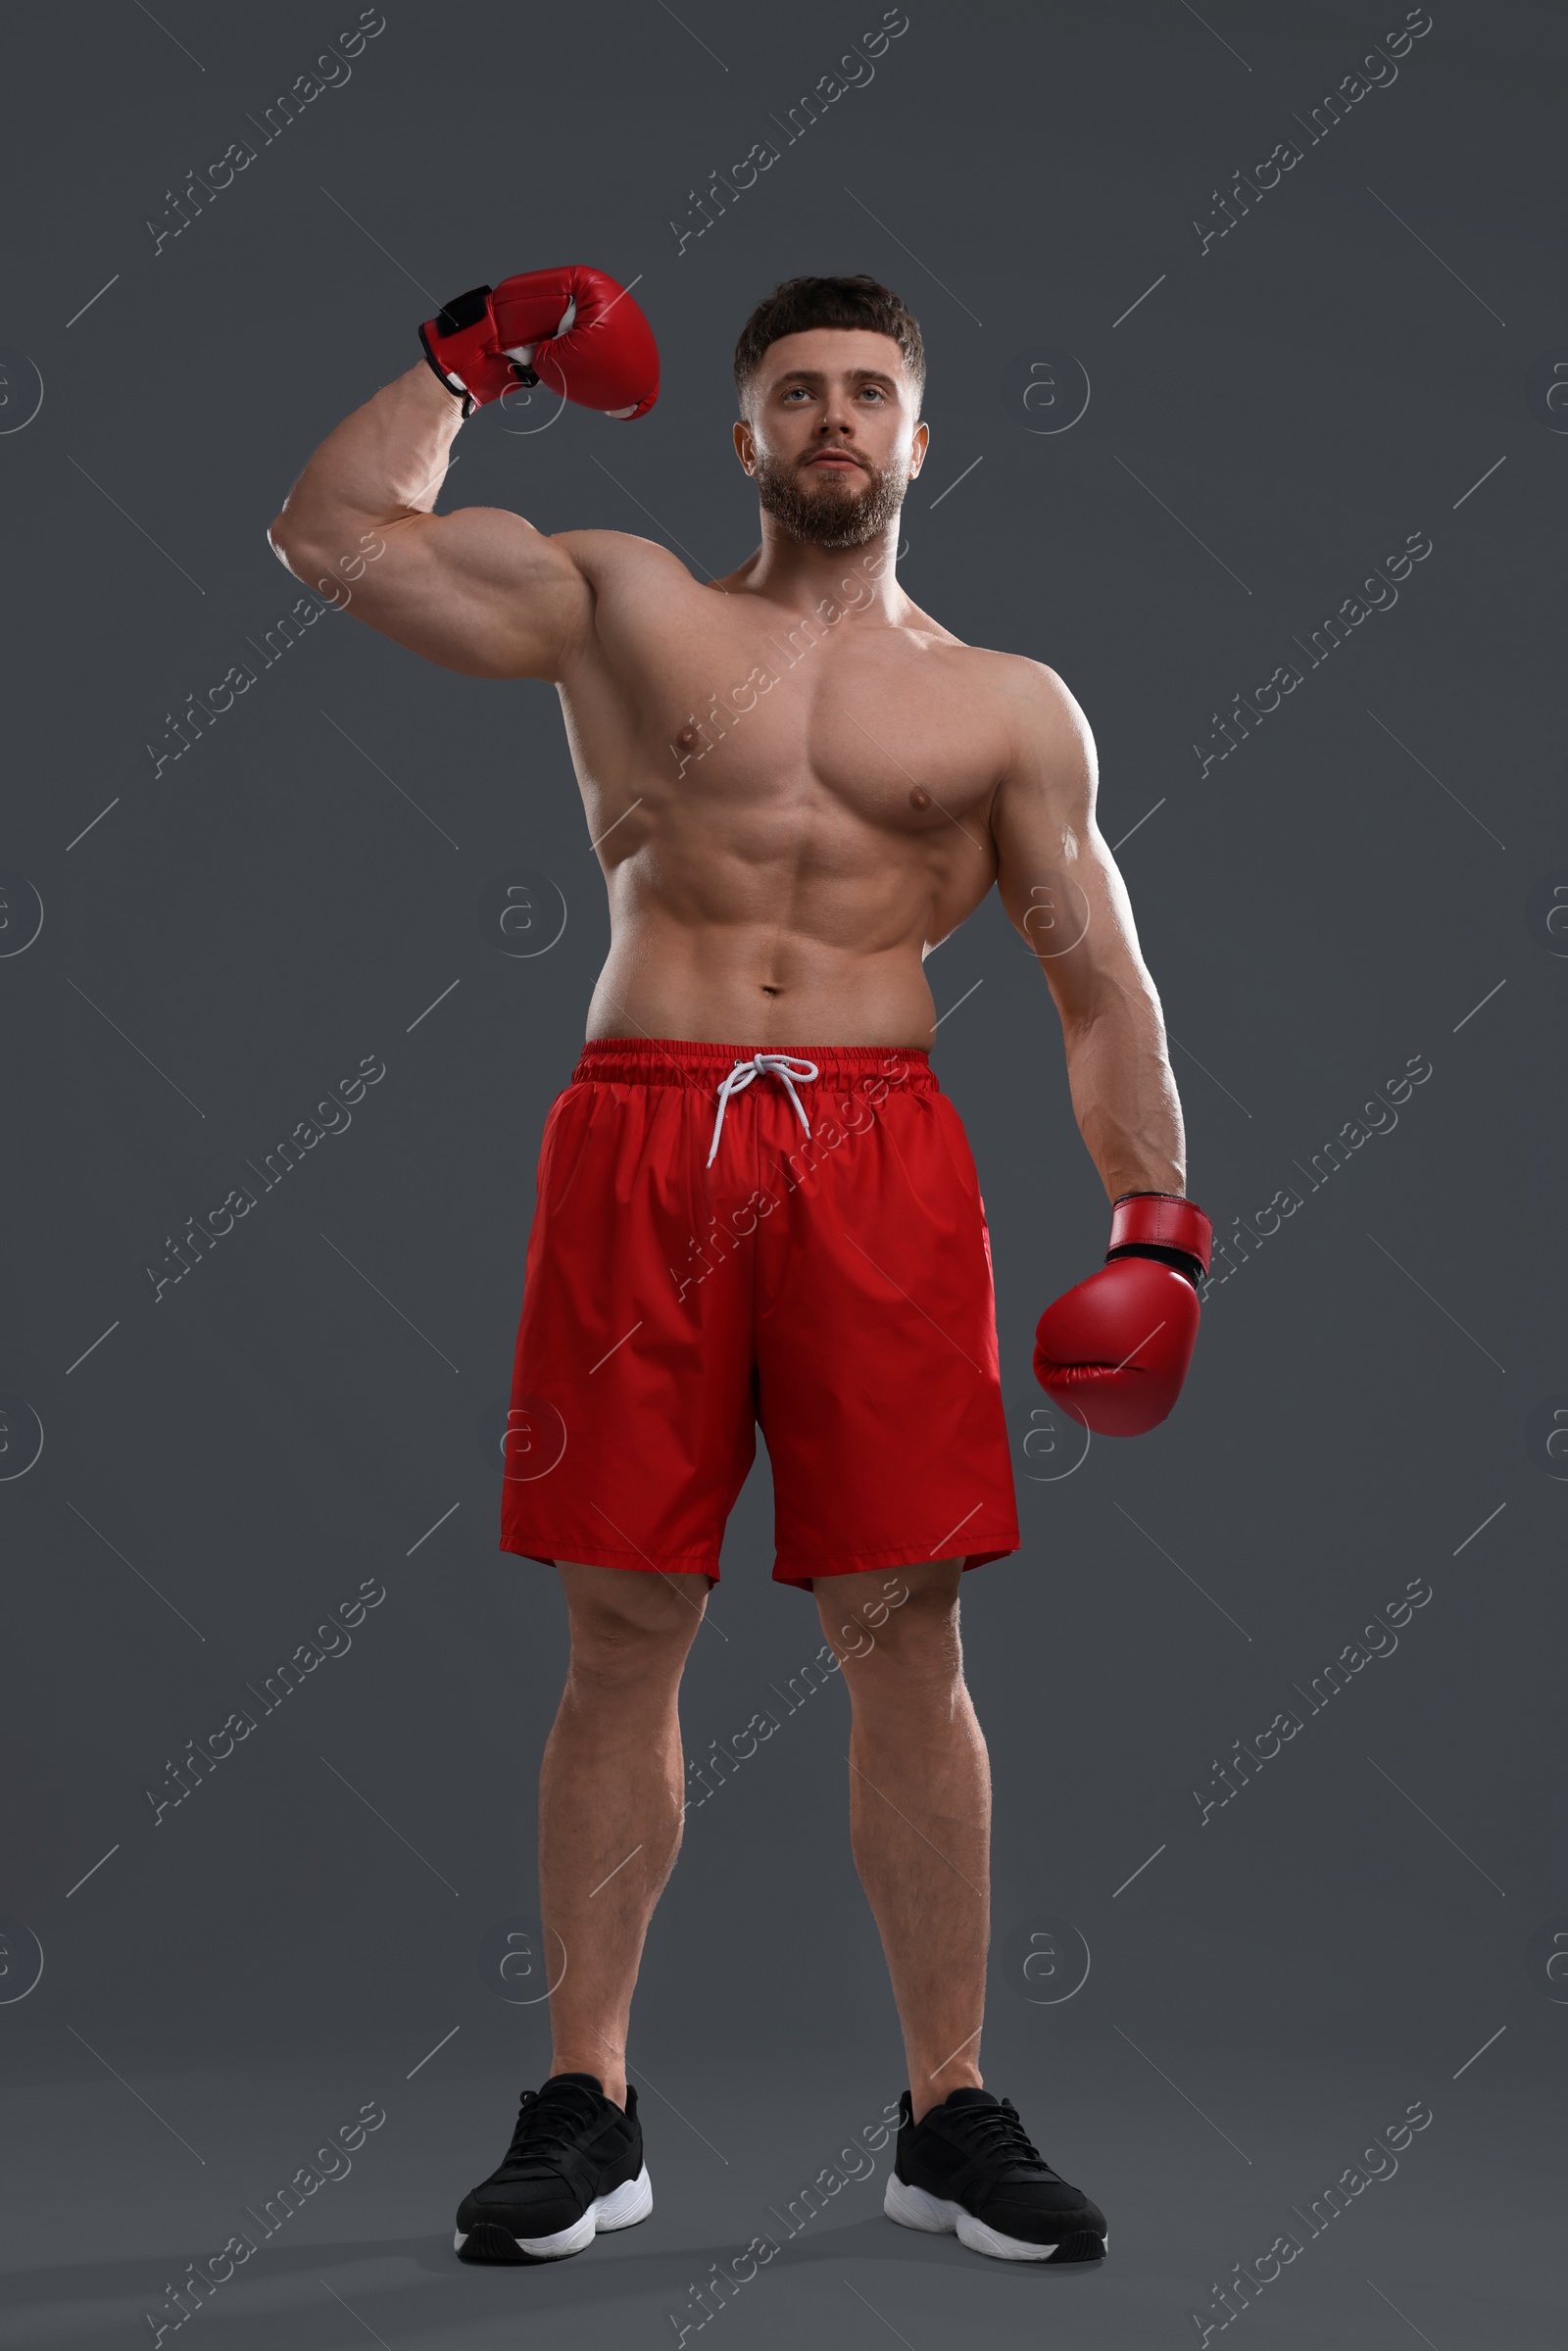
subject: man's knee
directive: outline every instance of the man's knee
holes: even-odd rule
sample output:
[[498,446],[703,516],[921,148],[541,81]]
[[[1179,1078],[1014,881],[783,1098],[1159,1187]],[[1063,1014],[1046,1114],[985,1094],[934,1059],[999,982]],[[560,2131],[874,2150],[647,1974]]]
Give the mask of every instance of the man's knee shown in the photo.
[[562,1562],[559,1569],[568,1603],[572,1673],[598,1681],[628,1682],[678,1672],[701,1622],[710,1585],[707,1577],[593,1567]]
[[954,1680],[961,1674],[957,1563],[860,1577],[819,1580],[816,1588],[822,1626],[841,1660],[850,1687],[874,1681]]

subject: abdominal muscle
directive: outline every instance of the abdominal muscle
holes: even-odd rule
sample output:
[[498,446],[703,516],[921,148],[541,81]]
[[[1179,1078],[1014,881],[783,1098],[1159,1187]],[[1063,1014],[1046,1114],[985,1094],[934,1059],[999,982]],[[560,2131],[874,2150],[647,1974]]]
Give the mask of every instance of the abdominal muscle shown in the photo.
[[620,926],[591,1001],[586,1031],[589,1040],[638,1035],[778,1050],[798,1046],[929,1047],[934,1029],[934,1003],[923,972],[920,947],[910,943],[864,954],[784,930],[708,925],[697,931],[646,907]]
[[755,730],[750,744],[723,742],[685,779],[655,771],[608,787],[591,781],[587,751],[577,756],[586,812],[606,872],[612,944],[588,1009],[588,1040],[637,1035],[777,1049],[795,1045],[929,1048],[936,1019],[922,957],[980,904],[996,874],[983,820],[971,807],[990,793],[986,773],[937,810],[927,790],[910,786],[896,756],[894,781],[866,767],[858,746],[828,745],[839,756],[825,773],[795,745]]

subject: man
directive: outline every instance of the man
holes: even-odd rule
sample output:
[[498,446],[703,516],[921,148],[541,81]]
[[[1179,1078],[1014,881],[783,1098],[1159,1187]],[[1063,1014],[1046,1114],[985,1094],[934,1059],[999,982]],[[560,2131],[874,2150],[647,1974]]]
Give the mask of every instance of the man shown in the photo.
[[1039,2157],[1011,2105],[983,2088],[978,2059],[987,1940],[989,1785],[986,1751],[961,1674],[959,1577],[1019,1543],[999,1379],[989,1237],[968,1142],[927,1060],[936,1019],[921,961],[996,886],[1057,1004],[1077,1123],[1114,1207],[1110,1260],[1042,1319],[1035,1369],[1075,1418],[1115,1435],[1152,1426],[1172,1405],[1193,1347],[1208,1222],[1185,1198],[1182,1115],[1124,888],[1094,821],[1094,745],[1074,698],[1042,663],[963,645],[896,584],[898,514],[927,452],[921,333],[903,302],[869,277],[793,279],[760,304],[739,338],[734,448],[760,500],[761,545],[726,577],[702,583],[662,545],[608,530],[543,535],[510,511],[432,512],[455,435],[473,408],[532,385],[626,419],[651,409],[659,388],[653,336],[630,295],[593,269],[535,270],[458,298],[421,329],[425,357],[337,427],[308,465],[270,534],[287,565],[392,639],[468,676],[555,682],[611,903],[612,945],[591,1002],[582,1060],[546,1120],[514,1366],[501,1545],[558,1568],[569,1606],[570,1664],[540,1778],[541,1906],[552,1978],[552,2074],[524,2099],[507,2159],[459,2208],[456,2247],[468,2260],[556,2259],[652,2209],[624,2046],[644,1934],[681,1840],[684,1779],[676,1692],[761,1423],[775,1482],[776,1580],[812,1592],[851,1696],[852,1844],[885,1948],[909,2069],[886,2211],[1004,2259],[1099,2258],[1104,2217]]

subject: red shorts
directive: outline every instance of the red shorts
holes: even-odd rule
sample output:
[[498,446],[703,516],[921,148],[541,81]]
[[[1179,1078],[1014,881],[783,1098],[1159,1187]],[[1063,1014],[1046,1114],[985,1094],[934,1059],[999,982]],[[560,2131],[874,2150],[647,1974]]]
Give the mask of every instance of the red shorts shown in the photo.
[[[958,1115],[918,1048],[760,1049],[787,1067],[756,1069],[752,1048],[641,1038],[590,1041],[544,1125],[506,1444],[501,1548],[536,1559],[716,1576],[724,1526],[764,1433],[775,1494],[775,1580],[808,1590],[812,1578],[961,1555],[967,1569],[1018,1548],[1015,1495],[999,1376],[989,1232],[971,1152]],[[751,1080],[720,1091],[739,1064]]]

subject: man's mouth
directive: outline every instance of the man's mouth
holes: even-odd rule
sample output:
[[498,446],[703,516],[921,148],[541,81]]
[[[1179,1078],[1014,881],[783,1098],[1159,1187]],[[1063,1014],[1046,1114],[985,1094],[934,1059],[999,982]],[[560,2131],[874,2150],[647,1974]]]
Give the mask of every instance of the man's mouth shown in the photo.
[[823,452],[807,461],[808,470],[813,467],[825,470],[851,471],[863,469],[859,462],[840,452]]

